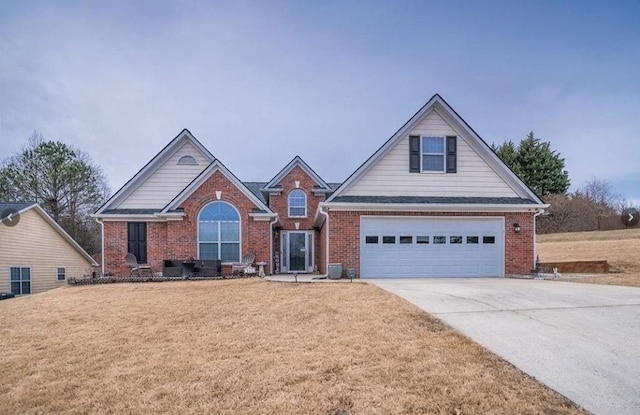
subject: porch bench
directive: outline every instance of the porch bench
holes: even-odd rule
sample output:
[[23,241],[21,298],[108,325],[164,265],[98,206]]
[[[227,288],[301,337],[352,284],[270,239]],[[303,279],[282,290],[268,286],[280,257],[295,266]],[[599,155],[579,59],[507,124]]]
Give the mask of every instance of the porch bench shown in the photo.
[[[197,259],[192,262],[195,262],[192,274],[193,277],[216,277],[221,275],[221,260],[207,260]],[[163,277],[183,277],[183,266],[182,264],[183,260],[163,260]]]

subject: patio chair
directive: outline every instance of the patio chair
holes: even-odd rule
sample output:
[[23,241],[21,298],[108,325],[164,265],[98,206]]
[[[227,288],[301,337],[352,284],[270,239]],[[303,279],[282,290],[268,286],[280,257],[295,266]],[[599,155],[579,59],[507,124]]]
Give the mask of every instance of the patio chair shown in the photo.
[[235,274],[237,272],[242,272],[246,274],[255,273],[255,268],[251,267],[255,259],[255,254],[251,253],[247,253],[242,257],[241,262],[232,264],[232,274]]
[[140,277],[143,271],[147,271],[150,277],[153,275],[151,266],[147,264],[139,264],[135,255],[131,253],[127,253],[125,257],[125,262],[131,269],[129,276],[130,278],[135,272]]

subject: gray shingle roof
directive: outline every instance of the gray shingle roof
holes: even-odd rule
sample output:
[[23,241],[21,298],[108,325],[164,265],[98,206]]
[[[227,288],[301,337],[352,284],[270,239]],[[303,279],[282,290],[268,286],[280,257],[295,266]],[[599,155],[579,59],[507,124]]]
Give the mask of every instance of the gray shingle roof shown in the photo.
[[424,204],[500,204],[511,205],[538,204],[530,199],[520,198],[498,197],[427,197],[405,196],[338,196],[332,201],[343,203],[369,203]]
[[268,182],[243,182],[244,185],[259,199],[265,204],[269,203],[268,202],[267,199],[261,190],[267,183]]
[[19,211],[34,204],[34,202],[0,202],[0,212],[2,212],[6,209],[14,209],[18,211]]
[[103,211],[103,214],[140,214],[142,215],[147,214],[153,214],[161,211],[163,209],[111,209]]

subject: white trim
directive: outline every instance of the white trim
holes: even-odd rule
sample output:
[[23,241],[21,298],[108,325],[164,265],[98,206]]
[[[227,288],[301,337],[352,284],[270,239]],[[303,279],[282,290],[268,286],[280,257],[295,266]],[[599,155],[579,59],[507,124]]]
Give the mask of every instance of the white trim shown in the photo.
[[146,180],[167,160],[180,148],[183,143],[188,141],[198,149],[209,162],[213,162],[215,158],[187,129],[183,129],[178,135],[157,154],[126,183],[99,208],[94,214],[98,215],[102,214],[105,210],[109,210],[112,205],[117,205],[125,199]]
[[314,180],[314,182],[318,185],[323,189],[327,191],[331,191],[330,186],[316,173],[308,166],[300,156],[295,156],[292,160],[265,185],[261,190],[270,192],[273,191],[280,191],[282,189],[274,188],[296,165],[300,166],[305,173]]
[[331,211],[379,211],[388,212],[392,211],[413,212],[458,212],[462,211],[467,212],[533,212],[542,209],[547,209],[549,205],[544,205],[530,204],[524,205],[502,204],[428,204],[424,203],[414,204],[386,203],[361,203],[321,202],[319,205],[327,208]]
[[[308,200],[307,195],[305,191],[299,188],[294,188],[288,193],[287,198],[287,214],[289,218],[306,218],[308,213]],[[291,196],[294,192],[297,193],[301,193],[304,197],[304,215],[291,215]],[[294,206],[294,208],[300,208],[295,206]]]
[[[238,262],[242,259],[242,219],[239,210],[231,203],[227,201],[221,200],[213,200],[204,205],[199,211],[196,218],[197,222],[196,233],[197,255],[197,259],[201,259],[200,252],[200,235],[199,231],[200,223],[200,216],[203,210],[208,206],[215,203],[224,203],[232,207],[235,211],[238,216],[239,237],[238,241],[239,249],[239,256],[237,261],[225,262],[221,262],[221,264],[226,265],[232,264]],[[218,225],[218,256],[221,260],[221,245],[223,242],[232,243],[236,243],[233,241],[222,241],[221,239],[220,226]],[[211,242],[203,242],[206,243],[213,243]],[[217,220],[218,224],[221,223]]]
[[200,187],[203,183],[217,172],[221,172],[225,177],[228,180],[250,200],[254,203],[254,205],[268,213],[273,213],[269,207],[268,207],[260,200],[240,181],[218,160],[216,159],[204,170],[171,201],[170,201],[160,213],[165,214],[179,206]]
[[[446,136],[424,135],[420,135],[420,172],[427,174],[442,174],[447,172],[447,154],[446,143],[447,141]],[[425,155],[442,155],[443,161],[443,170],[424,170],[424,165],[423,161]],[[424,153],[423,140],[425,138],[438,138],[442,139],[443,149],[442,153]]]
[[[66,275],[66,267],[64,266],[57,266],[56,269],[56,282],[62,282],[67,280]],[[61,267],[64,271],[64,279],[60,280],[59,278],[58,271]]]
[[435,111],[446,120],[458,135],[469,139],[464,141],[471,146],[479,156],[488,163],[505,182],[511,187],[514,192],[522,197],[530,199],[540,204],[535,206],[539,207],[543,202],[508,168],[491,149],[445,101],[439,94],[436,94],[367,160],[344,182],[340,185],[325,202],[331,202],[343,193],[394,147],[397,142],[407,136],[431,111]]
[[[11,287],[12,280],[11,279],[11,268],[20,268],[18,269],[28,268],[30,277],[29,279],[30,287],[30,292],[26,294],[13,294],[17,296],[29,295],[33,294],[33,277],[32,266],[23,265],[9,265],[8,268],[8,272],[9,288],[8,292],[13,293]],[[21,283],[23,282],[22,277],[22,271],[20,271],[20,276],[21,278],[19,282]],[[20,291],[22,291],[22,285],[20,285]]]
[[[287,266],[283,268],[283,262],[284,256],[283,254],[280,261],[281,267],[281,272],[286,273],[307,273],[312,272],[315,264],[315,258],[314,230],[281,230],[280,252],[282,253],[286,252],[284,248],[286,243],[289,243],[286,250],[288,257],[286,258],[287,262]],[[291,254],[290,250],[290,234],[304,234],[305,252],[305,270],[290,270],[290,259]],[[311,251],[312,255],[308,255]]]

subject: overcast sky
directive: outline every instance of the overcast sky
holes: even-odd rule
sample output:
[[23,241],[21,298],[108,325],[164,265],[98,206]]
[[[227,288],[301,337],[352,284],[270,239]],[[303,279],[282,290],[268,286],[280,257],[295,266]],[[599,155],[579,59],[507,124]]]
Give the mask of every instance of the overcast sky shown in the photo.
[[619,194],[640,204],[640,3],[636,1],[334,1],[74,1],[0,1],[0,155],[2,159],[19,150],[34,130],[85,150],[104,170],[114,193],[185,127],[243,181],[268,181],[297,154],[327,181],[343,181],[435,93],[440,93],[486,142],[520,141],[531,130],[564,156],[574,190],[593,176],[612,182]]

